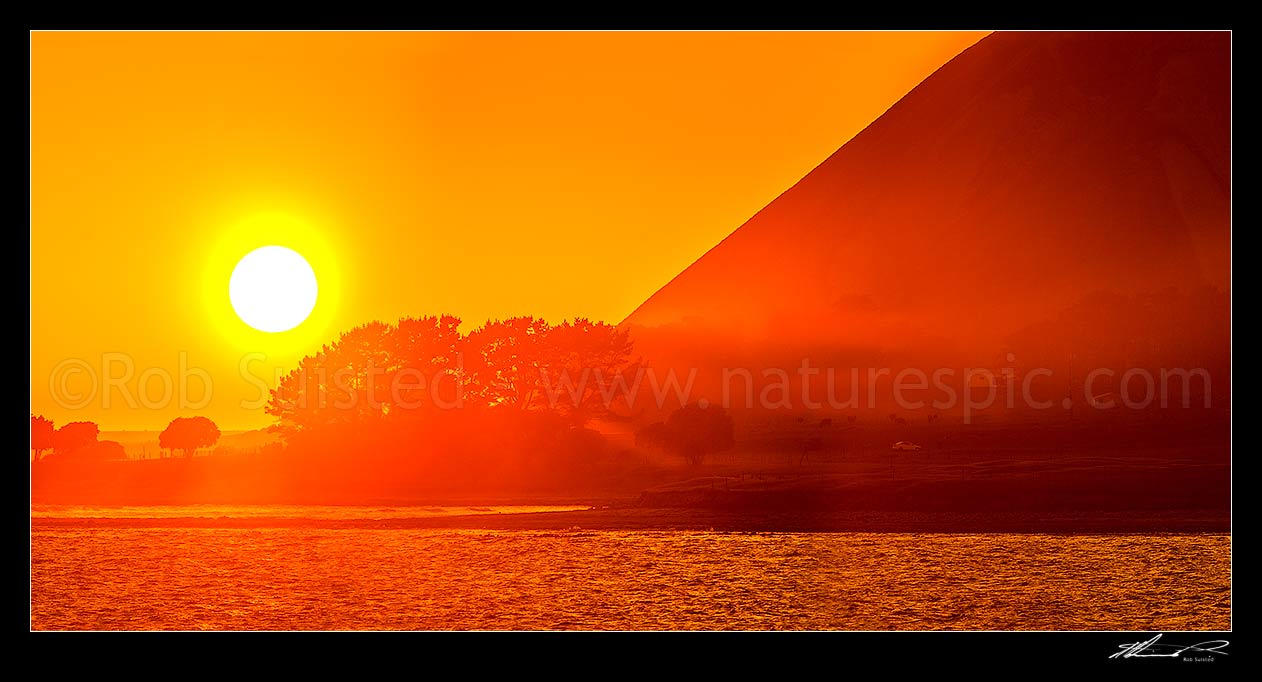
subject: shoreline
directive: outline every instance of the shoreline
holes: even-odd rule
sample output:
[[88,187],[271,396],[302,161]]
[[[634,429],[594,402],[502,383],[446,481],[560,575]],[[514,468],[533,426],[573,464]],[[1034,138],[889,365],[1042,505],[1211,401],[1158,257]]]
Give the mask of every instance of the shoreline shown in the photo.
[[[1231,533],[1231,468],[1227,458],[1190,456],[1186,448],[1173,446],[1164,449],[1118,452],[1100,448],[1052,457],[1012,449],[922,454],[894,461],[885,452],[805,465],[767,465],[749,455],[700,467],[670,467],[660,462],[565,479],[496,477],[473,480],[372,478],[360,471],[339,488],[326,481],[329,471],[311,470],[312,478],[282,478],[288,468],[267,465],[270,460],[195,461],[48,468],[32,479],[32,515],[40,505],[77,507],[63,516],[54,507],[31,519],[32,528],[255,528],[540,530],[893,533]],[[536,507],[491,513],[461,514],[479,507]],[[588,507],[578,512],[537,507]],[[446,507],[437,515],[424,512],[423,507]],[[129,507],[127,512],[111,512],[110,507]]]
[[90,529],[230,529],[417,530],[558,531],[679,531],[753,533],[848,533],[1023,534],[1085,535],[1098,534],[1231,534],[1230,517],[1210,510],[1160,513],[1142,512],[975,513],[860,511],[826,512],[740,512],[674,508],[603,508],[578,511],[559,511],[458,515],[438,517],[401,517],[382,519],[326,519],[278,516],[254,517],[31,517],[31,530]]

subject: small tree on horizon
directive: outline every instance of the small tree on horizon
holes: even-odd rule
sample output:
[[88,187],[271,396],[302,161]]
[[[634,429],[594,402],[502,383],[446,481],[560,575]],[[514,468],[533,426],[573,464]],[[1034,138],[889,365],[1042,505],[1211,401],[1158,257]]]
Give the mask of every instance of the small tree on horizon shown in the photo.
[[164,450],[181,451],[187,458],[191,458],[200,448],[213,446],[219,440],[220,432],[214,422],[202,415],[188,418],[176,418],[159,434],[159,447]]
[[665,422],[665,444],[668,449],[686,458],[694,466],[702,464],[708,455],[732,449],[735,445],[733,420],[724,408],[716,405],[702,406],[696,403],[692,403],[675,410]]
[[60,455],[67,455],[71,454],[96,443],[99,435],[99,427],[95,423],[87,421],[80,421],[66,424],[56,430],[54,436],[54,450]]
[[34,461],[39,462],[43,452],[53,448],[55,444],[55,429],[54,422],[42,416],[31,415],[31,448],[34,452]]

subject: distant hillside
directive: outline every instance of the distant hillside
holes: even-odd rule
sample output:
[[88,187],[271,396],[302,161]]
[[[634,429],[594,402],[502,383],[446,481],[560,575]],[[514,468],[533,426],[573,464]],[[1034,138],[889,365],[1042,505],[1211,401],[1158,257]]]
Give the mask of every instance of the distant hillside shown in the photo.
[[[1222,33],[995,33],[943,66],[852,140],[641,305],[627,320],[641,354],[657,369],[782,367],[792,372],[802,358],[840,367],[1042,366],[1083,368],[1087,352],[1112,362],[1143,362],[1147,366],[1205,366],[1220,372],[1229,367],[1230,215],[1230,35]],[[714,390],[712,373],[699,379],[699,390]],[[1226,402],[1227,375],[1215,389]]]

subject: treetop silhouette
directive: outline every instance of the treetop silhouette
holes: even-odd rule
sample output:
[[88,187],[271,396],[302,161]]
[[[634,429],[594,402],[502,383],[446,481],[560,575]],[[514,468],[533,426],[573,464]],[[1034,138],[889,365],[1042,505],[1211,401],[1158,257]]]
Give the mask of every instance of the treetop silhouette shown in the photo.
[[55,429],[53,421],[41,416],[31,415],[31,448],[34,452],[34,461],[39,462],[43,452],[53,448],[55,444]]
[[395,325],[376,321],[353,328],[312,356],[305,356],[272,392],[266,411],[279,419],[282,430],[292,433],[322,426],[417,419],[436,409],[514,407],[521,410],[551,410],[578,427],[593,417],[607,413],[626,393],[630,374],[637,367],[631,359],[632,344],[626,331],[609,324],[581,318],[552,325],[540,318],[520,317],[490,321],[464,336],[459,331],[460,319],[447,315],[400,319]]
[[164,450],[178,450],[184,453],[185,457],[192,457],[198,449],[212,446],[219,441],[220,431],[213,421],[203,416],[196,416],[187,418],[176,418],[159,434],[159,447]]

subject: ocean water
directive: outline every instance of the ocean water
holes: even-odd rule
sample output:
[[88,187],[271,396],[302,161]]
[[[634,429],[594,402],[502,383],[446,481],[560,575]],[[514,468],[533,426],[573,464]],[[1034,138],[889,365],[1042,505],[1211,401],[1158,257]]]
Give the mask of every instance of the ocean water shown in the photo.
[[[293,508],[273,528],[139,527],[133,520],[146,517],[142,507],[124,511],[45,508],[31,512],[31,628],[35,630],[1170,630],[1230,629],[1230,536],[1225,534],[1099,535],[843,533],[724,533],[693,531],[508,531],[351,527],[328,528],[303,521],[312,518],[377,518],[403,512],[389,509]],[[432,508],[431,515],[520,511],[503,508]],[[278,510],[236,510],[203,511],[207,517],[254,514],[276,519]],[[199,516],[185,507],[149,514]],[[96,516],[97,523],[80,525],[74,520]]]

